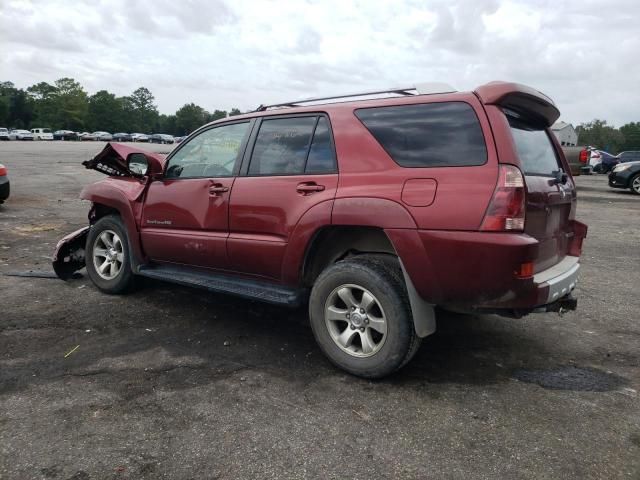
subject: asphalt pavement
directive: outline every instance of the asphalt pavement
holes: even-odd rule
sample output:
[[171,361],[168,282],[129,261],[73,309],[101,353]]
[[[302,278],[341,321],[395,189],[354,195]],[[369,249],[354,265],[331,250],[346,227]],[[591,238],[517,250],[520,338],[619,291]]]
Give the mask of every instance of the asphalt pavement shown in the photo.
[[[640,196],[608,188],[605,176],[578,176],[579,198],[577,218],[589,225],[577,295],[579,310],[564,315],[536,314],[517,320],[491,316],[468,316],[439,312],[437,333],[426,339],[414,360],[398,374],[379,382],[357,379],[332,367],[315,345],[305,310],[288,310],[159,282],[146,282],[143,288],[127,296],[109,296],[96,291],[86,274],[66,282],[51,277],[50,257],[58,238],[86,224],[89,204],[77,198],[83,186],[103,176],[79,165],[105,145],[93,142],[4,142],[0,144],[0,163],[7,165],[13,189],[11,198],[0,209],[0,479],[238,479],[242,478],[317,479],[447,478],[565,478],[598,479],[640,479]],[[170,151],[171,145],[149,145],[156,151]]]

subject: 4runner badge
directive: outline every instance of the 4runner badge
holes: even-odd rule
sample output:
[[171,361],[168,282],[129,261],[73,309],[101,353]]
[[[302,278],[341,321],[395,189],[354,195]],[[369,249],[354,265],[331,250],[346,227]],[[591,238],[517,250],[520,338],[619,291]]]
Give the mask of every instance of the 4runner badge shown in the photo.
[[160,225],[172,225],[172,221],[168,220],[149,220],[149,218],[146,222],[147,224]]

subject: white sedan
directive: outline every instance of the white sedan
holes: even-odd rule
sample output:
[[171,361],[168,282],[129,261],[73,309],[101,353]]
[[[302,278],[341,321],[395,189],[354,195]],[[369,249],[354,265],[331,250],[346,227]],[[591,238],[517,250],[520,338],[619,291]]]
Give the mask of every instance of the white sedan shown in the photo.
[[29,131],[27,130],[17,129],[9,132],[9,139],[12,140],[34,140],[34,138],[33,134]]

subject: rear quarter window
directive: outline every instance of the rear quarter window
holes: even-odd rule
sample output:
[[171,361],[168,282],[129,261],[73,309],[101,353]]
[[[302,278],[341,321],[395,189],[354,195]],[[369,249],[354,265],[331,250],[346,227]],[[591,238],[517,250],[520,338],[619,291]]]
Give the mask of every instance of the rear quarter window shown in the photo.
[[486,145],[479,121],[472,107],[465,102],[443,102],[439,103],[418,104],[360,109],[354,111],[357,117],[397,164],[403,167],[477,166],[486,163],[487,157]]

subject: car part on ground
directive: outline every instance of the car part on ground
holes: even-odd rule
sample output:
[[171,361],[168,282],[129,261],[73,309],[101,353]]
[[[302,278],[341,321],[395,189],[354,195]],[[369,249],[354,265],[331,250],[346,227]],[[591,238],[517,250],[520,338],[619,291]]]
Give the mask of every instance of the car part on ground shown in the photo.
[[575,220],[576,190],[565,158],[549,127],[560,115],[552,100],[535,90],[515,83],[493,82],[470,92],[416,94],[411,90],[394,91],[395,96],[300,107],[296,101],[207,124],[189,136],[166,157],[121,144],[111,144],[85,165],[110,176],[83,189],[80,198],[91,201],[90,228],[58,243],[54,268],[66,276],[83,262],[96,286],[109,294],[127,290],[136,275],[140,275],[295,307],[308,298],[313,332],[330,361],[354,374],[373,379],[394,372],[412,357],[421,338],[435,332],[435,305],[461,312],[489,312],[515,317],[542,311],[560,311],[577,307],[572,295],[580,268],[579,258],[588,227]]

